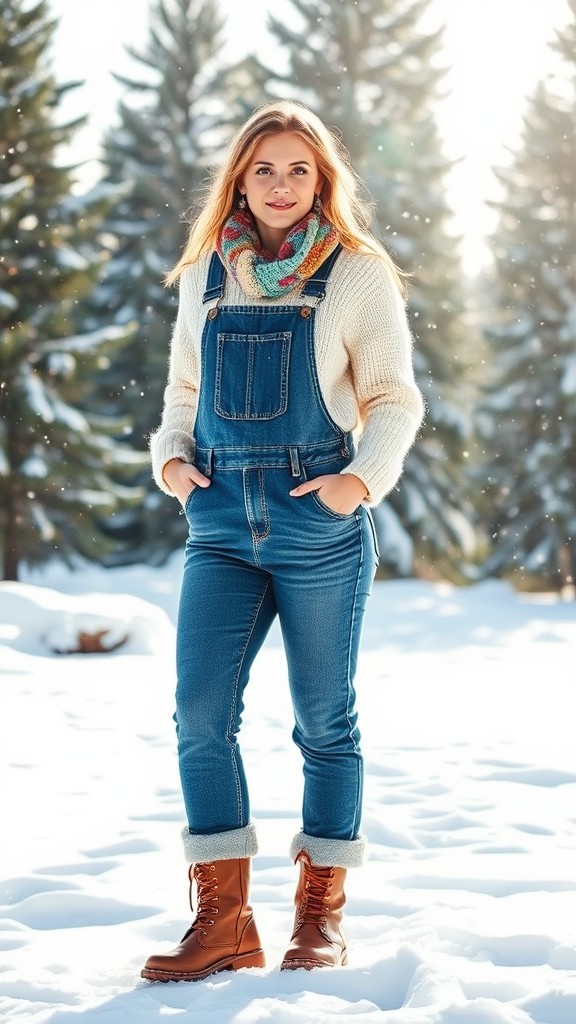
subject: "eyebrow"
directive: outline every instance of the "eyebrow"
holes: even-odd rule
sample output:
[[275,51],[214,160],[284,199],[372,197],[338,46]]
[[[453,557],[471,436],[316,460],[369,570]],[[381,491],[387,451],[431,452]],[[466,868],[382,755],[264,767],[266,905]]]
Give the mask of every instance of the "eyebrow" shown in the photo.
[[[289,163],[289,166],[293,166],[305,164],[308,166],[310,166],[309,162],[305,160],[300,160]],[[273,163],[268,161],[254,161],[254,165],[273,166]]]

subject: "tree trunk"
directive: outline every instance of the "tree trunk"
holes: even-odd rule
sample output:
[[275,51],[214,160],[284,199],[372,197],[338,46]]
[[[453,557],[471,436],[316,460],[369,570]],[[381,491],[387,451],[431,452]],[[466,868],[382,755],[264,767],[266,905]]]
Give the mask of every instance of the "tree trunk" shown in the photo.
[[4,513],[4,540],[3,563],[3,579],[6,581],[17,581],[18,577],[19,555],[18,556],[17,536],[18,528],[16,522],[16,512],[13,501],[9,499],[7,508]]
[[565,590],[570,587],[573,596],[576,600],[576,547],[573,542],[566,542],[559,551],[559,563],[561,578],[561,589]]
[[11,402],[7,401],[3,414],[7,425],[6,436],[6,458],[9,468],[9,474],[6,489],[6,499],[5,506],[2,511],[4,548],[2,553],[3,577],[4,581],[18,581],[19,554],[17,512],[17,498],[14,492],[16,456],[17,447],[16,430],[13,417],[14,409]]

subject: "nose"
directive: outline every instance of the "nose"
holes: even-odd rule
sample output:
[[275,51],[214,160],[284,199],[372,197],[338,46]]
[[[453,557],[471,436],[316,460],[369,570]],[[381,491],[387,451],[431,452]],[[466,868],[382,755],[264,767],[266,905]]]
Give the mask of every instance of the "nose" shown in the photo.
[[287,184],[283,175],[279,175],[277,181],[274,186],[274,193],[285,193],[289,191],[289,185]]

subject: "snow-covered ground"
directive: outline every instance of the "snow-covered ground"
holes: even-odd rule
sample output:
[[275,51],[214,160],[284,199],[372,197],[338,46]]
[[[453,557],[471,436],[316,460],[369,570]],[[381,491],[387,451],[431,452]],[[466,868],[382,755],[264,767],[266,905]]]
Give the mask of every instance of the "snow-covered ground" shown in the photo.
[[[180,558],[162,570],[131,569],[69,573],[57,567],[22,584],[0,584],[1,787],[0,902],[0,1019],[31,1024],[150,1024],[171,1019],[211,1024],[521,1024],[576,1024],[576,894],[575,605],[545,596],[518,597],[506,584],[490,582],[463,590],[413,581],[377,583],[368,613],[358,684],[367,778],[363,830],[370,841],[367,866],[349,874],[346,922],[351,966],[330,971],[280,972],[277,968],[291,929],[295,870],[286,852],[299,823],[301,766],[290,739],[291,713],[278,630],[273,631],[256,664],[248,694],[243,743],[260,843],[253,874],[253,901],[268,960],[266,969],[223,974],[196,984],[152,985],[139,979],[140,965],[151,951],[170,947],[189,925],[186,872],[178,838],[183,820],[171,717],[174,682],[172,656]],[[57,655],[51,651],[84,626],[106,628],[111,618],[131,639],[112,653]]]

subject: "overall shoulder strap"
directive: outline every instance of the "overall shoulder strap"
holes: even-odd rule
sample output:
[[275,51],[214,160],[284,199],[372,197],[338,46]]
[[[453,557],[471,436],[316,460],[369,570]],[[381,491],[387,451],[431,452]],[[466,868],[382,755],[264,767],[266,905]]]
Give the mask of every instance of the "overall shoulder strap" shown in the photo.
[[214,251],[211,258],[208,271],[206,283],[206,289],[203,295],[202,302],[205,303],[214,299],[223,297],[226,272],[218,253]]

